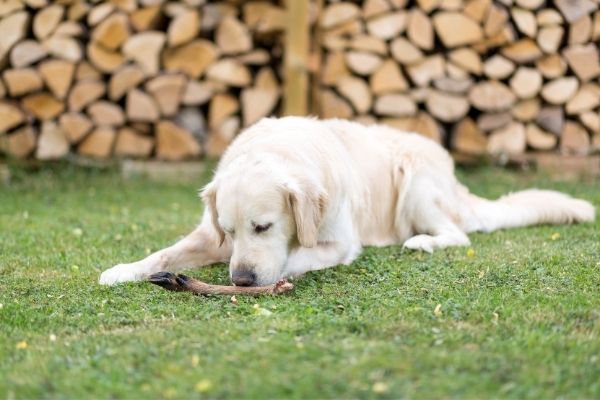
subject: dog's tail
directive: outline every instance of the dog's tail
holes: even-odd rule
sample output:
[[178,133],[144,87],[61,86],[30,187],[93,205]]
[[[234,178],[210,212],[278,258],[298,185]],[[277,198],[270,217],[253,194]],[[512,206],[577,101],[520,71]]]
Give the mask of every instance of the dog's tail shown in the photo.
[[470,211],[474,214],[474,224],[467,230],[472,231],[483,231],[488,232],[500,229],[540,224],[565,224],[594,221],[595,217],[595,208],[590,202],[574,198],[559,192],[547,190],[529,189],[504,196],[494,201],[481,198],[470,193],[466,193]]

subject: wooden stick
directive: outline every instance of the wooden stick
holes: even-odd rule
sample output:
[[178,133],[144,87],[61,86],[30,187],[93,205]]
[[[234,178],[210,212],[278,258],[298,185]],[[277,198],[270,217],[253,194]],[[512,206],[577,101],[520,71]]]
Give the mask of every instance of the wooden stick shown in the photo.
[[212,285],[186,276],[181,274],[176,275],[169,272],[159,272],[148,277],[150,282],[171,291],[188,291],[198,295],[246,295],[250,296],[269,295],[279,295],[290,291],[294,288],[293,284],[284,279],[280,280],[274,284],[265,286],[247,287]]

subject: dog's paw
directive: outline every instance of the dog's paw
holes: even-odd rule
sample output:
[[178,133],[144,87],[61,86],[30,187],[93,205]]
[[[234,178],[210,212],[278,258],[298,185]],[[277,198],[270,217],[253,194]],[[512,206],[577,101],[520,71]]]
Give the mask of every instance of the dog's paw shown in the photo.
[[414,250],[419,250],[427,252],[432,253],[434,249],[434,243],[435,239],[431,236],[422,234],[421,235],[417,235],[410,238],[404,242],[403,247]]
[[99,283],[103,285],[114,285],[120,283],[134,281],[138,281],[146,278],[140,271],[139,265],[134,264],[120,264],[113,267],[105,271],[101,274],[99,279]]

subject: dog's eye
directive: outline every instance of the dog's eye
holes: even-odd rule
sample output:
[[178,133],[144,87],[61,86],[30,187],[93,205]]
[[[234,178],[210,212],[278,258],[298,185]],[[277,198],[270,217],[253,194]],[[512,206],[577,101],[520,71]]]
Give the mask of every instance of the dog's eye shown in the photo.
[[259,234],[265,232],[271,228],[272,224],[273,223],[270,223],[262,225],[257,225],[254,227],[255,233]]

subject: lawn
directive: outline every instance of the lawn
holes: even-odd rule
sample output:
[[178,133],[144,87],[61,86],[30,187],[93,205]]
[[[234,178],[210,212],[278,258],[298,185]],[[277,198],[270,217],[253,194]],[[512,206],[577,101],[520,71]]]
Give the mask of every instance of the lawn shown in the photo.
[[[172,293],[143,282],[104,288],[96,283],[101,271],[117,263],[132,261],[173,242],[194,227],[202,212],[197,190],[204,182],[158,183],[142,179],[123,181],[116,171],[84,170],[61,165],[32,173],[16,168],[12,185],[0,189],[0,398],[351,398],[600,398],[600,223],[575,226],[546,226],[472,235],[472,248],[453,248],[430,255],[410,252],[397,247],[367,249],[353,265],[312,273],[296,281],[296,290],[286,297],[238,298],[237,306],[226,297],[196,297],[186,293]],[[486,168],[460,172],[461,178],[476,194],[495,197],[509,191],[533,186],[563,190],[600,204],[599,182],[555,182],[543,176]],[[227,283],[229,274],[221,265],[189,273],[210,282]]]

